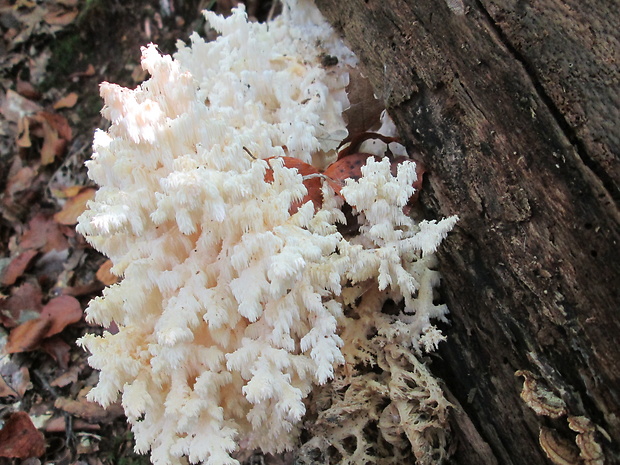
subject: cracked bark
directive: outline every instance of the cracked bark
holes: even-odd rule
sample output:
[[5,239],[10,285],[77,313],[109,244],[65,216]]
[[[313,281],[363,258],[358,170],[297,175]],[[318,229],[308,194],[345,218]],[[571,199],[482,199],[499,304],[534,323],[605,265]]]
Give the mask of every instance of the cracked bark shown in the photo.
[[[620,217],[617,203],[620,196],[620,114],[618,12],[612,3],[589,1],[490,2],[486,1],[316,0],[319,7],[355,51],[376,92],[385,101],[407,144],[420,144],[428,173],[420,201],[431,216],[460,215],[460,223],[440,251],[445,296],[453,315],[448,340],[441,349],[441,360],[433,364],[457,404],[452,423],[457,451],[454,464],[515,464],[550,463],[539,442],[539,434],[552,430],[576,451],[576,433],[568,428],[567,416],[586,416],[610,436],[597,429],[590,437],[602,446],[606,463],[620,463],[620,320],[618,312]],[[529,370],[540,384],[563,400],[568,413],[556,419],[535,413],[520,397],[524,379],[513,376],[516,370]],[[548,453],[555,447],[544,441]]]

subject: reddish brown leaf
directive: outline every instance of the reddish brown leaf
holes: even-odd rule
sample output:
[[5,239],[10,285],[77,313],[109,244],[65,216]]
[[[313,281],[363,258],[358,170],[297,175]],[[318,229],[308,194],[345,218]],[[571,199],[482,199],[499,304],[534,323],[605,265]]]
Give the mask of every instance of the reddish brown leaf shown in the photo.
[[42,307],[42,293],[38,283],[26,282],[18,287],[11,288],[11,294],[8,299],[0,300],[0,322],[7,328],[12,328],[18,326],[23,320],[23,314],[34,313],[39,314]]
[[45,452],[46,445],[44,435],[36,429],[27,413],[22,411],[18,411],[11,414],[0,431],[0,457],[11,458],[18,458],[23,459],[42,456]]
[[[67,430],[66,418],[63,416],[59,416],[51,419],[45,424],[44,428],[46,432],[51,433],[63,433]],[[71,424],[71,428],[75,431],[97,431],[101,429],[101,426],[97,424],[92,424],[80,419],[73,419]]]
[[71,347],[58,336],[45,339],[41,344],[41,349],[43,350],[53,358],[63,370],[69,369],[68,368]]
[[6,353],[20,353],[36,349],[45,337],[49,329],[52,325],[52,321],[47,318],[38,318],[36,319],[30,320],[12,329],[9,335],[5,350]]
[[113,265],[111,260],[106,260],[100,267],[96,273],[97,279],[102,283],[106,285],[110,285],[114,284],[118,281],[118,277],[111,272],[110,270]]
[[[291,205],[289,209],[289,214],[294,214],[298,210],[300,206],[312,199],[316,209],[320,208],[322,204],[321,181],[318,170],[313,166],[292,157],[280,157],[283,161],[286,168],[296,168],[303,177],[312,176],[309,178],[304,180],[303,182],[308,192],[304,198],[300,202],[296,202]],[[273,182],[273,169],[268,169],[265,174],[265,181],[270,183]],[[267,161],[274,159],[272,158],[268,158]]]
[[34,87],[30,82],[21,80],[18,76],[16,85],[16,89],[19,94],[29,99],[33,99],[37,100],[42,96]]
[[52,250],[64,250],[69,247],[67,240],[60,227],[53,217],[40,212],[35,215],[28,223],[28,228],[22,236],[19,243],[20,247],[24,249],[28,248],[39,249],[43,252],[48,252]]
[[9,397],[13,398],[17,398],[18,396],[17,392],[10,386],[7,383],[4,379],[4,377],[0,375],[0,399]]
[[93,281],[92,283],[74,286],[63,287],[62,291],[63,295],[76,296],[83,296],[99,292],[105,287],[99,282]]
[[53,106],[54,109],[71,108],[77,103],[78,99],[78,94],[74,92],[71,92],[64,97],[57,101]]
[[81,390],[76,400],[60,397],[55,400],[55,407],[73,415],[94,423],[108,422],[123,415],[123,407],[118,403],[113,404],[105,408],[95,402],[91,402],[86,399],[86,394],[91,388],[87,387]]
[[[347,179],[352,179],[357,180],[362,176],[361,169],[366,163],[367,159],[373,155],[362,153],[355,153],[339,159],[327,168],[324,173],[328,178],[328,182],[337,194],[340,194],[341,189],[344,185],[344,181]],[[375,156],[374,158],[379,162],[380,158]]]
[[66,372],[62,374],[52,381],[50,383],[51,386],[58,387],[64,387],[77,381],[78,380],[78,376],[84,367],[82,364],[74,363]]
[[60,224],[65,225],[73,225],[77,223],[77,219],[86,209],[86,203],[94,198],[96,190],[93,188],[85,188],[77,195],[67,200],[62,210],[54,215],[54,219]]
[[66,26],[74,21],[78,14],[77,10],[67,12],[65,11],[51,11],[44,16],[44,21],[50,25],[61,26]]
[[4,269],[0,278],[0,284],[7,286],[13,285],[24,272],[34,257],[38,252],[32,248],[21,253],[12,259],[8,266]]
[[49,337],[59,333],[67,326],[78,321],[82,318],[83,312],[78,300],[71,296],[63,295],[50,300],[43,308],[41,312],[41,318],[50,320],[51,324],[48,329],[44,337]]
[[57,113],[52,113],[44,111],[36,113],[36,120],[40,122],[46,121],[52,128],[56,130],[60,138],[64,139],[66,141],[70,141],[72,138],[72,131],[70,126],[66,118],[61,115]]

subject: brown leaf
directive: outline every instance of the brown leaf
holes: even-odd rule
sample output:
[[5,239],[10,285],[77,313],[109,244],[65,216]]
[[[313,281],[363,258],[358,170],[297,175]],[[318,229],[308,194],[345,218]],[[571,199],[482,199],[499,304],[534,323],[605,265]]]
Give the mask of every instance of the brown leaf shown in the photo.
[[96,276],[99,281],[106,285],[110,285],[114,284],[118,281],[118,277],[111,272],[110,270],[113,265],[112,261],[108,259],[102,264],[96,273]]
[[83,296],[95,293],[100,292],[103,288],[102,284],[94,280],[92,283],[74,286],[63,287],[62,291],[63,295],[78,296]]
[[86,387],[80,391],[77,400],[60,397],[55,400],[55,407],[73,415],[94,423],[108,422],[123,415],[124,414],[122,406],[118,403],[112,404],[105,408],[95,402],[91,402],[86,399],[86,394],[92,388]]
[[8,385],[4,379],[4,377],[0,375],[0,399],[3,398],[17,398],[18,396],[17,392],[10,386]]
[[52,321],[47,318],[37,318],[25,322],[11,330],[5,349],[6,354],[26,352],[37,348],[45,337],[49,329],[52,325]]
[[48,122],[43,122],[44,140],[40,155],[42,165],[46,165],[51,164],[58,155],[62,154],[66,145],[66,141],[59,138],[58,132]]
[[51,215],[39,212],[28,222],[28,228],[21,237],[19,244],[22,249],[32,248],[33,249],[39,249],[45,253],[54,250],[64,250],[68,248],[68,242],[59,225]]
[[[51,433],[64,433],[67,429],[67,424],[65,416],[60,416],[51,419],[45,424],[44,428],[46,432]],[[75,431],[97,431],[101,429],[101,426],[97,424],[92,424],[80,419],[72,419],[71,428]]]
[[27,98],[36,100],[41,98],[41,94],[34,88],[34,86],[28,81],[21,80],[18,76],[16,85],[16,89],[19,94]]
[[67,370],[69,361],[71,347],[58,336],[56,336],[44,340],[41,344],[41,349],[43,350],[54,359],[63,370]]
[[78,94],[74,92],[71,92],[64,97],[57,101],[53,106],[53,108],[57,110],[63,108],[72,108],[77,102],[78,98]]
[[30,119],[27,117],[22,117],[18,122],[18,138],[16,141],[17,146],[23,148],[28,148],[32,146],[32,143],[30,133]]
[[4,269],[0,277],[0,284],[7,286],[13,285],[24,272],[34,257],[38,252],[32,248],[21,253],[12,259],[8,266]]
[[44,16],[45,22],[51,25],[62,26],[67,25],[74,21],[78,14],[78,10],[68,11],[69,12],[61,11],[51,11]]
[[78,379],[78,375],[80,374],[84,367],[82,364],[78,364],[74,363],[68,370],[50,382],[50,385],[56,387],[64,387],[77,381]]
[[0,322],[7,328],[12,328],[18,326],[24,319],[24,314],[39,314],[42,307],[42,293],[38,283],[27,282],[18,287],[13,287],[9,298],[4,300],[0,300]]
[[66,118],[61,115],[57,113],[53,113],[42,111],[37,113],[36,117],[37,121],[41,122],[45,121],[53,128],[57,131],[59,136],[66,141],[71,141],[72,137],[72,131],[70,126]]
[[81,306],[78,300],[70,296],[63,295],[52,299],[44,306],[41,312],[41,318],[48,319],[52,322],[44,337],[49,337],[59,333],[67,326],[81,320],[83,313]]
[[22,411],[18,411],[11,414],[0,432],[0,457],[11,458],[18,458],[23,459],[42,456],[45,452],[46,445],[44,435],[36,429],[27,413]]
[[77,195],[67,200],[62,210],[54,215],[54,219],[60,224],[65,225],[73,225],[77,223],[77,219],[86,209],[86,205],[88,201],[93,199],[96,191],[94,188],[85,188]]

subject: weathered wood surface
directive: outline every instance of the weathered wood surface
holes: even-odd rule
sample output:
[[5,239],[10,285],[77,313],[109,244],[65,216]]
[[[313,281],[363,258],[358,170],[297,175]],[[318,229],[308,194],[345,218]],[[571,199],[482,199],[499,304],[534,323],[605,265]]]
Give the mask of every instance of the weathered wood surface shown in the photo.
[[375,90],[386,102],[406,142],[421,144],[428,173],[420,201],[432,216],[460,215],[461,221],[440,251],[445,298],[453,313],[448,342],[441,348],[441,359],[434,364],[462,409],[454,415],[454,434],[459,442],[454,464],[550,464],[538,441],[541,427],[553,428],[575,448],[575,433],[567,427],[567,415],[555,419],[536,414],[519,396],[524,381],[514,371],[527,369],[567,404],[568,416],[585,415],[609,434],[610,443],[599,430],[593,436],[603,447],[607,464],[620,463],[620,252],[620,217],[617,203],[620,196],[620,53],[618,4],[606,1],[551,0],[502,2],[458,0],[316,0],[319,7],[355,51]]

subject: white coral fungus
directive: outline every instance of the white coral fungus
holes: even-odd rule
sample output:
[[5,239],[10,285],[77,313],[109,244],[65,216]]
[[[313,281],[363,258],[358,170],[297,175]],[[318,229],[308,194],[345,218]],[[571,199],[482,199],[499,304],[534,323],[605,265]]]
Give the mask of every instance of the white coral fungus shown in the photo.
[[[311,201],[290,216],[288,206],[304,197],[306,189],[297,170],[284,167],[280,156],[296,157],[304,161],[331,156],[347,131],[341,114],[346,107],[347,66],[355,63],[352,53],[337,40],[312,3],[288,1],[282,16],[269,24],[249,23],[242,7],[226,19],[207,12],[208,22],[222,35],[208,44],[195,34],[190,48],[182,43],[176,57],[161,56],[153,45],[143,49],[142,65],[152,77],[133,91],[105,82],[100,88],[105,101],[104,114],[113,124],[107,133],[97,132],[88,175],[101,186],[88,211],[80,218],[78,229],[92,245],[111,258],[121,282],[106,289],[88,308],[88,320],[106,326],[117,323],[118,334],[87,335],[80,341],[92,354],[88,362],[100,372],[100,380],[90,397],[105,406],[116,401],[119,395],[135,435],[137,451],[150,451],[154,464],[207,463],[217,465],[238,463],[231,455],[242,440],[244,447],[276,452],[291,448],[306,408],[303,401],[315,385],[327,383],[344,360],[343,345],[354,346],[355,333],[340,339],[347,324],[343,287],[359,290],[361,283],[384,289],[406,302],[402,321],[394,329],[414,348],[439,341],[429,319],[445,315],[446,307],[433,305],[432,283],[425,285],[426,255],[433,252],[456,220],[416,223],[402,212],[413,191],[414,163],[402,163],[393,177],[388,160],[377,162],[370,158],[359,181],[348,180],[341,192],[360,222],[359,233],[347,240],[336,227],[345,220],[340,200],[324,182],[322,207],[316,213]],[[322,52],[337,57],[339,64],[326,70],[320,63]],[[265,170],[273,169],[273,182],[265,182]]]

